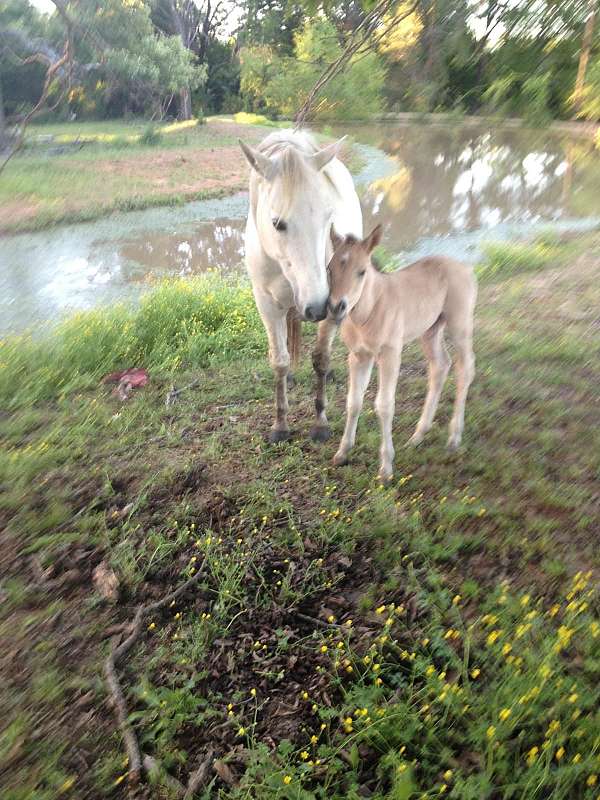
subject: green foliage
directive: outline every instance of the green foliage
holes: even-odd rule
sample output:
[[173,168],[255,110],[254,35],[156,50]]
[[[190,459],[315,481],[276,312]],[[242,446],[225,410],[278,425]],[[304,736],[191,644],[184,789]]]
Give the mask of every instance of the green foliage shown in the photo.
[[[293,58],[280,57],[268,46],[248,48],[242,53],[242,67],[241,90],[245,102],[254,110],[265,110],[271,114],[280,114],[287,117],[293,116],[309,93],[325,66],[340,55],[342,46],[334,25],[326,19],[319,18],[306,22],[295,38],[295,50]],[[354,58],[344,72],[330,81],[317,98],[314,114],[317,119],[361,119],[381,111],[383,106],[382,93],[385,77],[385,71],[381,57],[373,53]]]
[[154,146],[158,145],[162,143],[162,137],[160,131],[153,125],[148,125],[139,138],[139,143],[148,146]]

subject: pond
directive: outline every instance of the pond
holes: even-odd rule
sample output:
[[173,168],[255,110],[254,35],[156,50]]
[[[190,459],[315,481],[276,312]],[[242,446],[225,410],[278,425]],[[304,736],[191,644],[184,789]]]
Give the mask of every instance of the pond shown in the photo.
[[[376,220],[385,224],[385,245],[400,265],[425,254],[440,253],[475,262],[485,241],[525,238],[542,229],[565,230],[592,227],[600,222],[600,155],[587,140],[554,133],[514,128],[389,123],[337,126],[332,133],[348,133],[356,143],[365,166],[356,179],[368,229]],[[66,313],[137,296],[148,283],[165,275],[189,275],[213,268],[225,271],[239,270],[243,257],[243,232],[247,203],[246,192],[227,198],[189,203],[181,207],[115,214],[96,222],[58,227],[40,232],[0,238],[0,335],[60,319]]]

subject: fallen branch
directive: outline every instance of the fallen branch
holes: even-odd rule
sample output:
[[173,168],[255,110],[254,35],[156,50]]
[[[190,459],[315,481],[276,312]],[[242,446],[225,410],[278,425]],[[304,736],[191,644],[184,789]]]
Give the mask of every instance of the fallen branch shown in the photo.
[[201,380],[197,380],[179,389],[174,389],[176,388],[172,386],[166,397],[165,402],[166,409],[173,405],[176,400],[180,394],[191,389],[196,388],[201,385]]
[[191,800],[196,792],[206,781],[212,761],[213,749],[209,748],[205,758],[198,768],[189,776],[188,785],[182,800]]
[[105,676],[117,719],[124,741],[128,759],[128,779],[130,787],[134,787],[140,782],[142,767],[142,761],[139,746],[135,732],[129,721],[129,717],[126,700],[117,673],[117,666],[141,636],[144,621],[148,615],[164,607],[175,600],[184,593],[198,581],[202,575],[202,571],[198,570],[195,574],[175,590],[156,602],[139,607],[130,626],[131,632],[127,638],[118,646],[113,645],[110,653],[105,663]]

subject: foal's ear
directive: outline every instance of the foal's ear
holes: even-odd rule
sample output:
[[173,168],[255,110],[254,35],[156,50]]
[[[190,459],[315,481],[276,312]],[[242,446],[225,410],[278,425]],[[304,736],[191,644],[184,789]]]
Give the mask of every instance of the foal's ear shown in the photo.
[[263,177],[268,180],[272,177],[273,171],[273,165],[270,159],[266,156],[239,139],[238,140],[241,148],[251,167]]
[[334,251],[344,243],[344,237],[340,236],[335,230],[333,223],[330,229],[330,237],[332,245],[333,245]]
[[315,168],[319,171],[325,167],[331,160],[337,156],[346,136],[333,143],[321,149],[311,157]]
[[379,244],[382,238],[382,227],[379,223],[371,232],[362,242],[362,246],[365,248],[368,253],[371,253],[375,247]]

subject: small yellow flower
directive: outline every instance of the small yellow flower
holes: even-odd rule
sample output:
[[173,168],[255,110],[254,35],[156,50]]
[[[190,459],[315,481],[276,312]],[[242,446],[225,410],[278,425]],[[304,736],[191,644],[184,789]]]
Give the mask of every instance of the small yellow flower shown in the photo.
[[439,794],[444,794],[447,790],[447,783],[446,785],[445,783],[440,786]]
[[373,665],[372,669],[374,672],[378,672],[380,670],[381,666],[380,664],[376,663],[374,664]]
[[487,728],[486,734],[488,739],[490,739],[494,738],[496,730],[495,726],[492,725]]
[[156,624],[155,622],[151,622],[148,626],[148,630],[153,630],[156,628]]
[[495,630],[491,631],[486,640],[487,645],[490,646],[494,644],[500,636],[501,634],[502,633],[498,630]]
[[568,698],[568,702],[573,704],[574,703],[576,702],[578,698],[578,694],[576,693],[572,693]]
[[75,777],[71,776],[71,777],[67,778],[60,787],[59,789],[59,793],[63,793],[69,791],[75,783]]
[[380,615],[384,613],[386,609],[386,607],[384,604],[376,609],[376,614]]
[[240,727],[238,730],[238,736],[244,736],[246,732],[246,730],[244,727]]
[[528,766],[532,766],[535,762],[537,758],[539,752],[539,748],[537,746],[533,746],[527,753],[526,758]]
[[313,745],[318,743],[318,738],[317,736],[313,734],[310,739],[311,744],[313,744]]
[[227,706],[227,710],[230,711],[232,711],[234,707],[232,703],[229,703]]
[[460,594],[458,594],[454,596],[452,602],[453,605],[456,606],[460,603],[461,599],[462,599]]
[[289,785],[290,784],[292,780],[291,776],[287,775],[283,777],[283,782],[285,785]]
[[586,784],[590,787],[592,787],[596,785],[597,781],[597,775],[595,774],[590,774],[586,780]]
[[499,716],[500,720],[503,721],[507,720],[510,716],[512,712],[510,708],[504,708],[500,711]]
[[453,772],[450,768],[443,773],[443,777],[446,782],[450,782],[452,778]]
[[470,672],[472,678],[475,679],[481,674],[481,670],[479,668],[475,668],[471,670],[471,674]]
[[573,758],[571,762],[575,764],[580,763],[581,759],[582,758],[580,753],[576,753]]
[[347,627],[351,627],[353,623],[352,619],[347,619],[349,620],[346,620],[345,624]]
[[307,691],[303,691],[301,697],[302,695],[302,699],[307,700],[308,700],[309,696]]
[[250,691],[250,693],[252,697],[256,697],[257,691],[255,688],[252,688]]
[[508,642],[503,646],[502,650],[502,654],[506,656],[510,653],[512,649],[512,644],[511,646]]
[[306,751],[302,751],[300,755],[300,758],[303,760],[307,760],[309,757],[309,753]]
[[329,648],[325,645],[324,645],[320,647],[320,652],[324,654],[325,653],[327,653],[328,649]]
[[559,761],[563,758],[565,751],[564,747],[561,746],[556,752],[555,755],[556,760]]

